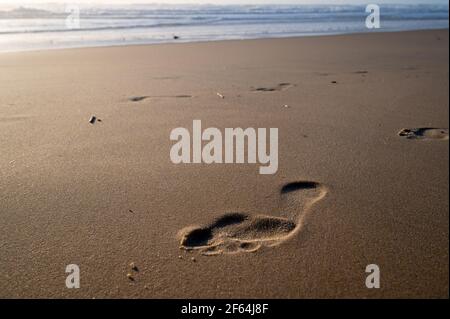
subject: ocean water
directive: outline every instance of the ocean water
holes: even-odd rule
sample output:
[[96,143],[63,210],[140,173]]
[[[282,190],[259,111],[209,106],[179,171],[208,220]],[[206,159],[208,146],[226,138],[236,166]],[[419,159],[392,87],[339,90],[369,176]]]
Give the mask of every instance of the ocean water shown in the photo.
[[264,5],[254,6],[176,5],[83,6],[79,7],[79,26],[73,18],[78,10],[66,12],[69,8],[59,5],[48,5],[37,7],[0,7],[0,52],[81,47],[178,42],[210,41],[217,40],[303,36],[368,32],[376,32],[448,28],[448,5],[380,5],[381,29],[367,29],[365,23],[366,17],[365,6],[337,5],[333,6],[317,5]]

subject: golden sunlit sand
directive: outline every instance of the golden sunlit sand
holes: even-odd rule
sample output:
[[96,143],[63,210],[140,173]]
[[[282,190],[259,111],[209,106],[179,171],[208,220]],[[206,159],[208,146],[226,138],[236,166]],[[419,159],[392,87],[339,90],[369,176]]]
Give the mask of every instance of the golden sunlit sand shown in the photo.
[[[448,298],[448,124],[448,29],[411,32],[363,34],[318,37],[168,44],[0,54],[0,297],[143,298],[203,298],[416,297]],[[259,175],[258,164],[173,164],[169,155],[174,142],[168,137],[175,127],[190,127],[197,118],[207,128],[278,128],[279,148],[278,169],[275,174]],[[380,266],[381,289],[367,289],[365,269],[370,263]],[[75,264],[80,267],[81,289],[66,289],[66,265]]]

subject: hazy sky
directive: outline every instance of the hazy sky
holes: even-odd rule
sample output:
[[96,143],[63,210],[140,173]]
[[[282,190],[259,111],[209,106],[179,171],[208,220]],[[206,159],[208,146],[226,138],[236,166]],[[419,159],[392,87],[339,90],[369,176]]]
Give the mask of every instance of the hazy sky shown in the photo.
[[277,4],[283,3],[298,4],[362,4],[377,3],[375,4],[392,3],[432,3],[445,4],[449,2],[446,0],[0,0],[0,4],[9,4],[20,5],[33,4],[52,3],[87,4],[108,4],[113,3],[118,4],[141,3],[197,3],[202,4],[206,3],[213,4]]

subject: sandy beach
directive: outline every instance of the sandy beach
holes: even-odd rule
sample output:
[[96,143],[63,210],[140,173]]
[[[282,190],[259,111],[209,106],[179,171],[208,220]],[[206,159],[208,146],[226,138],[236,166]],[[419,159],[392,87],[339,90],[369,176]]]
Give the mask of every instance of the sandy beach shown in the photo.
[[[0,54],[0,298],[424,298],[448,298],[449,184],[449,69],[448,30],[421,31],[194,43],[182,43],[10,53]],[[259,164],[174,164],[168,155],[174,143],[169,137],[174,128],[183,127],[192,130],[193,120],[201,120],[203,128],[278,128],[278,171],[274,174],[258,174]],[[70,263],[80,266],[81,289],[66,289],[66,268]],[[368,289],[365,283],[369,263],[380,267],[381,289]],[[222,240],[223,234],[232,234],[239,240]]]

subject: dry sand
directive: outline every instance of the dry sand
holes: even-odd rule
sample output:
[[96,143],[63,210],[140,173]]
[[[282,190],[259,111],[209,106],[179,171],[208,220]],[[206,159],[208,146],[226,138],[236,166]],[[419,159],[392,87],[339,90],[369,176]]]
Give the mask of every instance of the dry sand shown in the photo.
[[[100,48],[1,54],[0,64],[0,297],[126,298],[199,297],[299,298],[309,297],[429,297],[448,298],[449,164],[448,128],[449,124],[448,30],[315,37]],[[279,169],[276,175],[260,175],[255,164],[174,165],[169,159],[171,129],[178,127],[191,128],[193,119],[201,119],[203,127],[279,128]],[[65,266],[74,263],[81,267],[81,289],[65,288]],[[381,289],[365,288],[365,266],[374,263],[381,268]],[[234,243],[221,240],[224,232],[240,239]],[[89,123],[90,116],[97,116],[94,124]],[[133,281],[126,277],[132,271]]]

